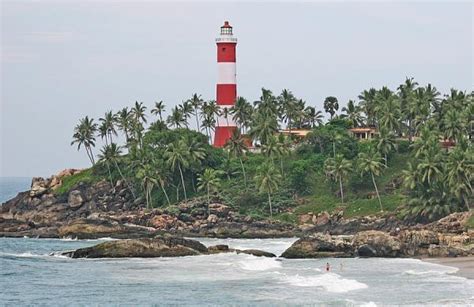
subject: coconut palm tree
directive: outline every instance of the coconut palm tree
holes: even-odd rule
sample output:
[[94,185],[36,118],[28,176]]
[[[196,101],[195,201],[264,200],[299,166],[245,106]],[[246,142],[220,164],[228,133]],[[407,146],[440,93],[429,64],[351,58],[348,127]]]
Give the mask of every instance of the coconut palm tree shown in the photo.
[[112,144],[106,145],[103,147],[99,156],[100,160],[114,165],[130,191],[135,199],[136,197],[134,191],[131,186],[129,182],[125,177],[118,163],[120,156],[122,152],[121,147],[114,143],[110,143]]
[[462,118],[461,114],[457,109],[451,108],[444,113],[443,118],[441,124],[441,129],[446,139],[451,140],[457,141],[461,136],[465,130],[464,124]]
[[280,112],[282,118],[287,124],[287,129],[289,129],[291,136],[292,122],[295,114],[295,110],[296,98],[290,90],[284,89],[281,94],[277,98],[278,104],[279,102],[280,107],[279,114]]
[[116,123],[119,129],[123,131],[126,139],[127,144],[129,140],[129,132],[131,129],[131,120],[132,116],[130,111],[125,107],[116,114]]
[[325,98],[324,103],[324,110],[328,113],[330,114],[330,118],[332,119],[339,108],[339,106],[337,98],[333,96],[329,96]]
[[164,102],[160,100],[159,102],[155,102],[155,106],[154,107],[151,111],[152,114],[160,116],[159,117],[160,121],[163,121],[162,116],[162,114],[165,110],[165,106]]
[[212,131],[214,131],[215,130],[216,122],[215,118],[212,116],[205,115],[201,124],[201,127],[205,129],[209,143],[210,144],[212,143],[211,136]]
[[183,173],[183,169],[187,168],[190,164],[189,149],[184,139],[179,140],[179,141],[169,144],[168,147],[164,153],[164,157],[167,161],[168,165],[174,170],[178,169],[180,174],[185,200],[187,201],[187,196]]
[[377,93],[376,98],[378,105],[376,108],[376,112],[378,119],[380,128],[381,126],[391,131],[395,131],[399,128],[400,118],[400,104],[398,99],[388,88],[384,87]]
[[473,189],[472,182],[474,182],[474,155],[472,147],[468,147],[466,141],[462,144],[458,144],[449,155],[446,165],[446,177],[448,185],[455,196],[463,202],[465,208],[469,211],[469,199],[473,194]]
[[244,184],[246,188],[247,186],[247,181],[245,169],[242,158],[245,157],[245,154],[247,150],[244,140],[241,135],[239,130],[235,128],[232,135],[229,139],[225,145],[225,150],[226,148],[229,152],[230,156],[232,156],[239,159],[241,165],[242,171],[244,178]]
[[149,164],[140,164],[137,173],[136,177],[141,181],[142,188],[145,193],[146,205],[147,209],[151,208],[152,206],[152,197],[151,193],[156,184],[158,183],[156,178],[154,178],[154,171],[151,165]]
[[315,107],[309,106],[305,108],[304,112],[304,116],[308,124],[311,128],[322,125],[323,121],[323,115],[321,111],[316,111]]
[[194,109],[191,103],[187,101],[184,101],[180,106],[181,111],[183,115],[184,121],[186,128],[189,128],[189,124],[188,120],[191,114],[193,114]]
[[196,123],[198,131],[201,131],[201,127],[199,121],[199,117],[198,110],[201,106],[203,104],[203,100],[201,97],[201,95],[199,95],[196,93],[194,93],[192,97],[188,100],[188,102],[194,109],[194,114],[196,119]]
[[325,170],[326,176],[339,183],[340,192],[341,196],[341,202],[344,203],[343,180],[348,176],[352,169],[352,164],[350,160],[344,158],[344,156],[338,153],[334,158],[330,158],[326,159],[324,168]]
[[87,116],[80,120],[79,124],[74,128],[73,140],[71,143],[71,145],[77,144],[77,150],[80,150],[81,146],[84,146],[85,150],[92,165],[96,164],[95,163],[94,156],[91,148],[95,146],[95,136],[97,129],[97,124]]
[[376,102],[375,97],[377,92],[375,88],[370,88],[369,90],[365,90],[358,96],[359,100],[359,104],[365,114],[366,119],[366,123],[364,123],[368,126],[375,126],[376,120],[375,111],[377,103]]
[[172,110],[171,114],[169,115],[167,119],[167,123],[171,126],[174,126],[175,128],[179,128],[183,126],[185,124],[185,120],[181,109],[177,106],[175,106]]
[[109,138],[111,144],[113,142],[112,135],[113,135],[117,136],[117,132],[115,128],[116,116],[112,111],[107,111],[109,112],[106,112],[103,118],[99,118],[100,123],[101,123],[99,127],[100,135],[100,136],[106,140],[106,144],[108,144],[107,138]]
[[134,121],[138,123],[142,122],[145,123],[147,122],[146,117],[146,106],[141,102],[136,101],[134,105],[131,110],[132,117]]
[[343,112],[347,113],[343,116],[348,119],[353,127],[358,127],[362,124],[363,120],[363,119],[361,115],[361,107],[356,105],[354,101],[350,99],[347,105],[347,106],[342,108],[342,112]]
[[381,212],[383,212],[383,208],[377,185],[375,180],[375,176],[379,176],[384,166],[380,153],[376,152],[371,148],[368,153],[363,152],[359,153],[357,161],[357,166],[361,173],[361,175],[366,174],[370,174],[372,179],[372,180],[380,206]]
[[206,168],[202,174],[198,177],[198,190],[201,191],[206,191],[207,195],[207,203],[208,215],[210,215],[210,207],[209,209],[210,201],[210,194],[214,192],[217,192],[221,184],[221,180],[219,177],[222,173],[221,171],[212,169],[210,168]]
[[252,120],[251,127],[249,133],[252,138],[258,140],[263,144],[266,144],[271,137],[278,131],[278,122],[276,117],[273,113],[264,111],[265,110],[261,109],[255,113]]
[[385,128],[382,128],[376,140],[377,144],[377,148],[380,153],[384,156],[384,163],[386,168],[388,165],[388,161],[387,157],[389,153],[395,150],[396,150],[397,146],[395,138],[395,135],[390,131]]
[[250,103],[243,97],[238,97],[236,100],[235,104],[231,108],[229,112],[234,117],[232,117],[234,121],[238,124],[239,128],[241,131],[241,133],[243,133],[245,128],[247,127],[251,118],[252,112],[252,107]]
[[272,163],[266,162],[261,165],[261,166],[257,168],[257,173],[255,177],[255,181],[257,186],[258,191],[261,193],[266,193],[268,197],[268,202],[270,213],[271,219],[273,215],[271,196],[278,188],[281,180],[281,175],[277,170]]

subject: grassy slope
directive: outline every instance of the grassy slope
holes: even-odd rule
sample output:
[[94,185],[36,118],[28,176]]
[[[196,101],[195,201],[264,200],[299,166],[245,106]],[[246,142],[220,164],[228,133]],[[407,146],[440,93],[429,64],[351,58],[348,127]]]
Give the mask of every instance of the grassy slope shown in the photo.
[[[369,215],[381,215],[380,208],[377,198],[368,198],[368,195],[375,192],[373,185],[369,178],[360,178],[356,173],[344,183],[345,203],[341,203],[341,200],[336,194],[338,187],[335,183],[328,182],[323,174],[317,174],[311,180],[314,184],[311,195],[305,196],[304,201],[305,203],[294,208],[294,214],[282,214],[276,218],[289,222],[296,221],[298,215],[311,212],[315,214],[324,211],[332,212],[342,210],[344,210],[344,217],[351,217]],[[392,181],[396,177],[401,175],[402,171],[406,166],[408,154],[395,154],[389,161],[389,166],[376,180],[381,196],[382,205],[385,213],[393,212],[403,203],[404,197],[400,192],[400,190],[396,190],[389,194],[384,191],[384,187]]]

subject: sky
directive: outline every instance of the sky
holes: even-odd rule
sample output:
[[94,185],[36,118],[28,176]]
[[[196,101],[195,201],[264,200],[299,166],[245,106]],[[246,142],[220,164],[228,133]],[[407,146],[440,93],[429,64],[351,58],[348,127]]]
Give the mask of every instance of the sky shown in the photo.
[[362,90],[386,85],[394,89],[408,77],[413,77],[422,85],[432,83],[444,94],[452,87],[464,90],[473,90],[473,2],[341,2],[207,2],[105,1],[1,1],[1,85],[0,176],[49,176],[65,168],[82,168],[90,166],[86,154],[70,144],[74,126],[86,114],[98,120],[108,110],[116,111],[139,100],[151,109],[155,101],[164,100],[168,110],[197,93],[208,99],[214,99],[217,74],[215,39],[224,20],[229,20],[238,39],[237,52],[237,71],[238,95],[253,101],[258,99],[262,86],[278,94],[285,88],[321,111],[325,96],[336,96],[343,107],[349,99],[355,99]]

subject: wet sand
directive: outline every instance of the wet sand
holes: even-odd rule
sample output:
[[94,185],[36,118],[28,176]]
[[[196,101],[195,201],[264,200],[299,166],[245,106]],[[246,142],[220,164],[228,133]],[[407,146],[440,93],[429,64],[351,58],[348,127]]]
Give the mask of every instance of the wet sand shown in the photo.
[[454,275],[465,277],[470,279],[474,279],[474,256],[470,256],[468,257],[445,258],[425,258],[420,260],[432,263],[449,266],[454,267],[459,269]]

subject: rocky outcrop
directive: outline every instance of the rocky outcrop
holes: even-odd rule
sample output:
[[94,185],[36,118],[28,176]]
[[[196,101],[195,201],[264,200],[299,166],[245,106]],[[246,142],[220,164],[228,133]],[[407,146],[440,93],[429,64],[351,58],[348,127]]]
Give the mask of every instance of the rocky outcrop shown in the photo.
[[113,258],[136,257],[148,258],[151,257],[172,257],[197,255],[207,253],[207,248],[197,241],[180,238],[170,237],[157,237],[155,238],[151,238],[133,239],[105,242],[91,247],[83,248],[73,251],[63,253],[63,255],[73,258]]
[[371,231],[363,231],[349,236],[315,235],[299,239],[280,256],[287,258],[310,258],[333,257],[352,257],[356,256],[361,257],[449,257],[474,255],[474,242],[470,233],[464,233],[460,235],[452,234],[438,233],[431,230],[424,229],[420,230],[409,230],[401,231],[397,234],[391,234],[386,232],[370,230]]
[[158,236],[160,237],[121,240],[106,242],[90,247],[78,249],[74,251],[68,251],[61,254],[73,258],[114,258],[137,257],[145,258],[156,257],[170,257],[189,256],[233,252],[253,255],[259,257],[277,257],[273,253],[252,249],[244,250],[232,249],[225,245],[220,245],[212,246],[208,248],[199,242],[194,240],[186,239],[180,237],[166,236]]

